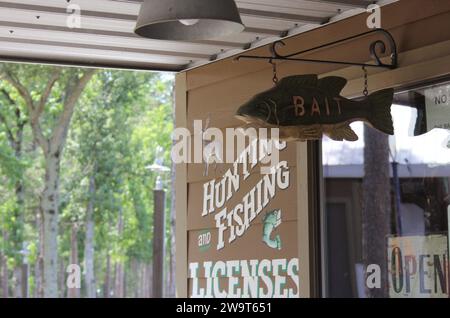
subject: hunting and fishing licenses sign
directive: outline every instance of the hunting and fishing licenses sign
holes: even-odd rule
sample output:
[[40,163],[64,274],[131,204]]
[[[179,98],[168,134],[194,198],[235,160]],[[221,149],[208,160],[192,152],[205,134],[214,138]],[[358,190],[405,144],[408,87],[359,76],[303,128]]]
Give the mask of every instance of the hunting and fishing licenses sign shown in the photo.
[[279,161],[267,169],[261,169],[264,154],[258,156],[256,161],[250,162],[251,153],[248,147],[233,164],[223,165],[224,169],[215,176],[204,181],[193,184],[189,189],[188,204],[188,293],[190,297],[247,298],[277,298],[300,297],[300,270],[298,249],[297,196],[297,176],[298,166],[294,164],[297,146],[279,142],[276,146],[281,155]]
[[449,260],[447,235],[430,235],[428,236],[420,236],[392,237],[388,239],[389,294],[391,298],[449,298]]

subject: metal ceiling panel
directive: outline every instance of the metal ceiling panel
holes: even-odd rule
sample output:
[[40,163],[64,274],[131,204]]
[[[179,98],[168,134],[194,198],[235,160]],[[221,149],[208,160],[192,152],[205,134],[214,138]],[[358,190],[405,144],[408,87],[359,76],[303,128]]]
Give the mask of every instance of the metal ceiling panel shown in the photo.
[[[0,60],[34,61],[46,63],[59,63],[71,65],[95,65],[107,67],[136,68],[155,70],[180,71],[194,65],[199,65],[234,54],[252,47],[278,39],[301,30],[309,30],[335,20],[339,17],[355,15],[374,1],[370,0],[237,0],[236,2],[246,28],[241,34],[205,41],[183,42],[153,40],[140,38],[133,33],[134,27],[142,0],[0,0]],[[70,28],[67,23],[70,12],[67,5],[78,5],[81,10],[81,24],[79,28]]]

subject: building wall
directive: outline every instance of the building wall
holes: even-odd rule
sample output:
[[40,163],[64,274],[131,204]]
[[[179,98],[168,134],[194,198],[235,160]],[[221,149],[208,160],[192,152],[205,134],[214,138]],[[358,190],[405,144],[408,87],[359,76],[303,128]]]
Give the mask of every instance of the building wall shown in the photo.
[[[220,179],[229,166],[220,164],[216,170],[210,168],[211,173],[205,178],[203,164],[179,164],[176,171],[177,253],[177,292],[180,297],[189,296],[188,262],[205,260],[225,260],[249,258],[299,257],[300,297],[310,297],[314,286],[310,285],[310,276],[313,270],[310,258],[309,223],[311,217],[308,210],[308,156],[306,143],[290,143],[281,156],[291,168],[291,183],[289,188],[275,197],[269,208],[282,208],[288,216],[285,232],[290,239],[284,251],[255,250],[253,245],[258,236],[255,231],[261,231],[261,219],[257,219],[254,227],[235,244],[223,253],[214,252],[214,247],[202,254],[195,245],[196,234],[202,231],[215,228],[212,220],[201,216],[203,184],[212,179]],[[393,34],[398,46],[400,67],[395,70],[369,69],[369,90],[373,91],[388,87],[398,88],[450,74],[450,2],[438,0],[403,0],[382,8],[382,26]],[[232,117],[238,107],[254,95],[272,86],[272,67],[266,62],[244,60],[237,62],[230,58],[178,74],[176,81],[176,117],[177,127],[186,127],[193,132],[193,120],[198,119],[205,121],[210,116],[210,126],[219,128],[236,127],[241,123]],[[366,21],[369,14],[362,14],[286,39],[285,54],[302,50],[367,31]],[[290,75],[315,73],[322,76],[331,75],[342,76],[350,80],[342,94],[347,97],[361,96],[363,87],[362,70],[357,67],[339,67],[328,64],[311,64],[284,62],[278,64],[278,74],[280,78]],[[369,44],[378,38],[371,36],[366,38],[352,41],[308,54],[308,58],[357,61],[364,62],[369,60]],[[236,197],[236,201],[240,199],[259,177],[253,175],[254,181],[246,183]],[[268,45],[249,52],[255,55],[269,55]]]

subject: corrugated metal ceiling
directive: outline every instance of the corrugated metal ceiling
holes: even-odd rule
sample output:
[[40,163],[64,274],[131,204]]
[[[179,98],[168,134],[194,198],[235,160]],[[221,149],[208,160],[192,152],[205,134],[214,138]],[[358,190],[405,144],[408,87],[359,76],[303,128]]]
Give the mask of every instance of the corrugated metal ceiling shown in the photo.
[[[317,27],[335,20],[363,12],[368,5],[377,1],[369,0],[236,0],[246,29],[241,34],[207,41],[187,42],[162,41],[139,38],[133,32],[141,0],[8,0],[0,2],[0,60],[38,61],[42,62],[83,65],[96,65],[110,67],[179,71],[194,66],[202,64],[294,34]],[[81,12],[81,26],[77,28],[69,28],[67,24],[68,14],[68,5],[79,5]],[[379,4],[395,2],[391,0],[381,0]]]

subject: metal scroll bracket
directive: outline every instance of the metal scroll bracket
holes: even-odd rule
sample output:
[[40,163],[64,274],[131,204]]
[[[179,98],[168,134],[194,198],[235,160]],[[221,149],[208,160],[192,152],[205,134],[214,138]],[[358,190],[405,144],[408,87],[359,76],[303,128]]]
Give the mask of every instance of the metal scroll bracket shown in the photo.
[[[286,44],[282,40],[274,42],[270,48],[272,56],[255,56],[243,55],[239,56],[234,60],[238,61],[242,59],[249,59],[275,61],[287,61],[313,63],[332,64],[366,67],[382,68],[387,69],[396,69],[398,66],[398,55],[396,42],[392,35],[385,29],[378,28],[373,30],[335,41],[328,43],[302,51],[284,55],[280,54],[277,50],[279,46],[285,46]],[[380,34],[384,36],[384,39],[379,39],[371,43],[369,47],[370,56],[374,63],[369,64],[346,61],[324,60],[309,59],[298,57],[303,54],[328,47],[345,42],[370,35],[372,34]],[[386,54],[387,49],[389,49],[391,59],[390,64],[383,63],[379,54]]]

